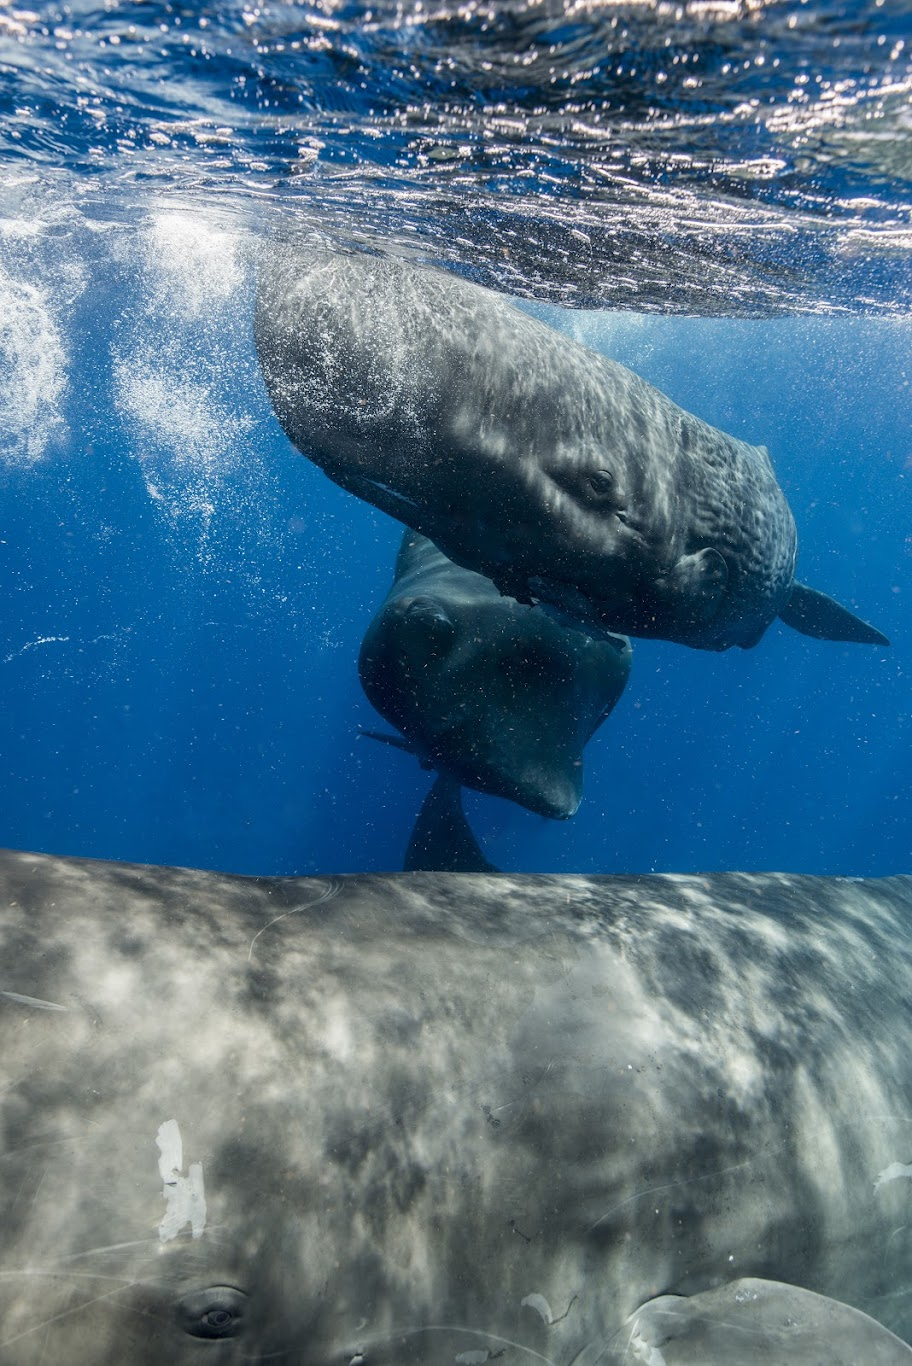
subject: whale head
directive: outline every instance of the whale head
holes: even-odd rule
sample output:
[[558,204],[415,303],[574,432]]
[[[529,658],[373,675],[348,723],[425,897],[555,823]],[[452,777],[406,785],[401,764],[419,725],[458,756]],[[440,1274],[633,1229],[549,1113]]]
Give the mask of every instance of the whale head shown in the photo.
[[364,636],[358,670],[368,699],[404,736],[422,761],[468,787],[513,801],[538,814],[560,819],[574,814],[582,797],[583,747],[621,695],[630,666],[630,643],[619,637],[598,641],[498,592],[488,579],[454,565],[428,540],[407,532],[398,558],[396,582]]

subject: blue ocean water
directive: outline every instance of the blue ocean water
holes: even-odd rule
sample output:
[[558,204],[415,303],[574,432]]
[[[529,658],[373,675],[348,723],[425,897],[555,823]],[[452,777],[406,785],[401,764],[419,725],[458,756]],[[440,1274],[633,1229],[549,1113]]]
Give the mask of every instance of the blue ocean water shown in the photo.
[[718,655],[640,640],[625,697],[587,749],[584,804],[571,822],[553,823],[491,798],[467,794],[469,820],[495,865],[521,871],[688,871],[730,868],[880,875],[908,868],[912,842],[910,703],[910,297],[908,16],[883,7],[717,3],[668,14],[649,6],[270,6],[80,5],[0,10],[0,353],[0,574],[3,583],[0,843],[17,848],[255,873],[396,870],[430,778],[411,757],[358,736],[379,724],[356,679],[359,640],[390,583],[400,526],[337,488],[289,445],[269,407],[250,332],[257,255],[277,222],[341,246],[403,252],[508,290],[552,323],[631,367],[703,419],[768,448],[799,525],[799,576],[850,605],[892,638],[890,650],[816,642],[774,625],[756,649]]

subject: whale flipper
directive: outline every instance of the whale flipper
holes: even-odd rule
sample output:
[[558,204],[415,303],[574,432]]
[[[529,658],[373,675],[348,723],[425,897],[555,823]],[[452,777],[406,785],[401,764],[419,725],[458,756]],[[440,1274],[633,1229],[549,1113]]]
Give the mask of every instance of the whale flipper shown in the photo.
[[468,824],[462,806],[460,785],[445,775],[440,775],[435,781],[418,814],[405,857],[404,872],[498,872],[484,856]]
[[783,622],[802,634],[819,639],[886,646],[890,644],[888,638],[829,596],[795,580],[788,604],[777,613]]
[[779,1281],[744,1278],[691,1297],[664,1295],[643,1305],[630,1319],[615,1343],[616,1359],[662,1363],[667,1366],[771,1366],[787,1362],[792,1366],[814,1366],[825,1361],[830,1366],[912,1366],[912,1348],[866,1314],[837,1300]]
[[679,605],[679,609],[694,623],[702,625],[712,621],[717,613],[728,582],[728,571],[724,558],[716,549],[705,548],[700,551],[682,556],[674,566],[668,580],[668,585]]

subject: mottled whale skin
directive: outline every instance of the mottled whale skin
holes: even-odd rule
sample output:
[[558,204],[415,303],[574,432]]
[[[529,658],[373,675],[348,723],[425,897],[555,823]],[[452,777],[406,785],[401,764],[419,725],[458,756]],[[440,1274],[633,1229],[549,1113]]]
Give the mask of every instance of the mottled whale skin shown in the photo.
[[488,577],[505,593],[525,602],[542,600],[592,629],[661,638],[708,650],[754,646],[777,615],[808,635],[885,645],[885,637],[829,598],[795,581],[796,527],[765,450],[731,437],[685,411],[631,371],[541,323],[493,292],[438,271],[365,255],[335,255],[307,246],[272,243],[264,249],[258,283],[254,336],[269,397],[288,438],[338,483],[432,539],[454,562]]
[[[666,1363],[681,1361],[694,1332],[753,1333],[754,1362],[779,1362],[769,1323],[770,1296],[784,1298],[777,1331],[802,1307],[801,1290],[850,1304],[884,1326],[831,1306],[873,1345],[857,1362],[909,1363],[910,1351],[888,1333],[910,1333],[912,1066],[912,880],[853,881],[765,875],[613,877],[402,874],[298,879],[250,878],[6,852],[0,856],[0,1361],[3,1366],[173,1366],[259,1362],[291,1366],[477,1366],[481,1363],[630,1366],[650,1342],[667,1341]],[[789,1363],[845,1362],[840,1340],[811,1309],[812,1356],[799,1344]],[[732,1366],[724,1336],[701,1366]],[[688,1331],[667,1331],[676,1308]]]
[[561,820],[574,815],[583,795],[583,748],[621,697],[629,674],[632,650],[625,637],[594,638],[558,623],[541,610],[501,595],[489,579],[454,564],[428,539],[406,531],[396,561],[394,583],[363,637],[358,666],[362,686],[374,709],[399,730],[421,762],[467,787],[516,802],[532,812]]

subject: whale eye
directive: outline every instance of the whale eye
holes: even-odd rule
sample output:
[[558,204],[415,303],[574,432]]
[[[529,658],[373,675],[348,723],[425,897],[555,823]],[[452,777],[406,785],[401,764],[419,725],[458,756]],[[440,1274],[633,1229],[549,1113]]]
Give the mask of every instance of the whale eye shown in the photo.
[[203,1339],[222,1339],[238,1335],[242,1328],[247,1298],[244,1293],[231,1286],[218,1286],[188,1293],[176,1304],[176,1315],[179,1326],[189,1335]]
[[443,648],[450,643],[455,633],[455,625],[440,602],[432,597],[422,595],[411,600],[404,609],[405,620],[412,626],[419,628],[427,643],[435,648]]
[[590,472],[586,479],[586,484],[589,491],[598,498],[603,498],[607,497],[615,492],[615,480],[613,475],[608,469],[597,469]]

